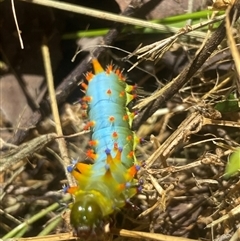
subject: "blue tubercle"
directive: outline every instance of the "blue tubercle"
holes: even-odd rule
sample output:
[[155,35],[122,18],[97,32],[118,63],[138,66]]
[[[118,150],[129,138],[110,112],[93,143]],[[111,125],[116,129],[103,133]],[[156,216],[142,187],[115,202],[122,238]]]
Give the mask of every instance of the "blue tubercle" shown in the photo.
[[67,170],[70,174],[75,168],[75,165],[71,165],[67,166]]

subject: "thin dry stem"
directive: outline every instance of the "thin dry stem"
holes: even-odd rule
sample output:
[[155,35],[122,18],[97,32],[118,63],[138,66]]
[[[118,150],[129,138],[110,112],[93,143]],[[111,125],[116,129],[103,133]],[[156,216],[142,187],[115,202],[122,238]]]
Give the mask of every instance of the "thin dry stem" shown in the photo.
[[[55,124],[56,132],[58,136],[63,136],[63,133],[57,104],[55,91],[52,71],[50,57],[48,46],[44,43],[42,46],[42,53],[43,57],[46,76],[49,94],[52,112],[53,113],[53,117]],[[75,185],[75,181],[71,174],[67,171],[67,166],[70,165],[70,158],[69,160],[66,144],[64,138],[59,138],[61,139],[57,139],[58,144],[61,155],[62,161],[61,163],[65,171],[65,174],[68,180],[70,186],[74,186]]]

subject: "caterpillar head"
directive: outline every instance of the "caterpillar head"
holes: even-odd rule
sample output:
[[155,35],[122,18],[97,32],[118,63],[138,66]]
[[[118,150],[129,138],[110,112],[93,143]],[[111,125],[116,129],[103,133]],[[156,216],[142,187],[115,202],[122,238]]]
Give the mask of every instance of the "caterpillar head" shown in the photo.
[[104,234],[104,227],[105,223],[102,210],[97,202],[98,201],[93,198],[88,196],[86,196],[79,200],[73,204],[70,216],[70,220],[71,224],[74,229],[74,236],[80,237],[81,238],[85,240],[88,240],[92,238],[96,240],[96,237],[100,237],[99,236]]

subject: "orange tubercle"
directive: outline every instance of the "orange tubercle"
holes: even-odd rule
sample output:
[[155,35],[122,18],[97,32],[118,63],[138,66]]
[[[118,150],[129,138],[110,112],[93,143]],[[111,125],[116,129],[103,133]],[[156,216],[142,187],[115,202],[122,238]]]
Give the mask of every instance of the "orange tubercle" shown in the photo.
[[108,94],[106,95],[111,95],[112,93],[111,89],[108,89],[106,93]]
[[131,141],[133,137],[131,136],[133,135],[128,135],[126,139],[127,141]]
[[81,87],[86,90],[87,90],[88,86],[86,83],[82,82],[81,85]]
[[121,69],[116,69],[115,73],[121,81],[125,81],[125,78],[120,70]]
[[134,99],[138,98],[137,97],[137,94],[133,94],[132,97]]
[[75,186],[68,188],[67,191],[69,194],[74,194],[78,189],[78,187],[76,186]]
[[123,116],[123,120],[126,121],[130,120],[129,119],[129,116],[127,114]]
[[89,149],[86,153],[87,157],[92,158],[90,159],[96,160],[97,156],[94,152],[94,151],[90,149],[90,151]]
[[129,152],[127,157],[130,158],[132,158],[134,155],[134,151],[131,151]]
[[88,122],[84,127],[84,130],[87,130],[95,125],[95,122],[93,121]]
[[119,148],[118,147],[118,143],[116,141],[114,144],[114,149],[116,152]]
[[134,85],[127,85],[125,89],[128,93],[135,91],[137,89],[137,85],[136,84]]
[[112,133],[112,137],[114,138],[118,138],[118,133],[116,131]]
[[85,77],[88,82],[92,80],[94,76],[95,75],[91,72],[87,72],[85,75]]
[[134,165],[127,170],[127,176],[128,174],[127,179],[128,180],[130,180],[136,175],[137,171],[136,166]]
[[109,74],[113,71],[113,65],[111,64],[109,65],[108,65],[106,69],[106,73]]
[[134,112],[130,112],[132,113],[130,114],[133,119],[138,113],[137,111],[132,111]]
[[91,140],[88,142],[90,146],[96,146],[98,142],[95,140]]
[[109,116],[109,120],[112,124],[115,120],[115,117],[113,116]]
[[[88,109],[88,105],[86,103],[82,103],[81,106],[81,107],[83,110],[87,110]],[[84,118],[85,117],[88,115],[84,114]]]
[[119,95],[119,97],[124,97],[125,95],[125,91],[121,91]]
[[125,188],[125,184],[119,184],[118,186],[118,190],[121,191],[123,191]]
[[121,73],[120,69],[116,69],[115,72],[115,74],[119,76]]
[[92,98],[91,96],[85,96],[81,99],[86,102],[91,102]]
[[123,74],[121,70],[120,73],[119,72],[118,76],[120,80],[125,82],[126,80],[126,78]]

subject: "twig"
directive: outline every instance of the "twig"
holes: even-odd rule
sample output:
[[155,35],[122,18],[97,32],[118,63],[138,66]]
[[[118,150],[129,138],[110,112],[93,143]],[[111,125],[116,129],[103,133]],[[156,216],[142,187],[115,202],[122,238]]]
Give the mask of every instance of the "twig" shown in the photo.
[[49,142],[56,138],[58,136],[54,133],[52,133],[45,135],[41,135],[41,136],[34,139],[30,141],[26,142],[14,149],[6,153],[5,155],[1,156],[0,163],[0,173],[7,170],[11,166],[21,161],[25,158],[29,156],[30,156]]

